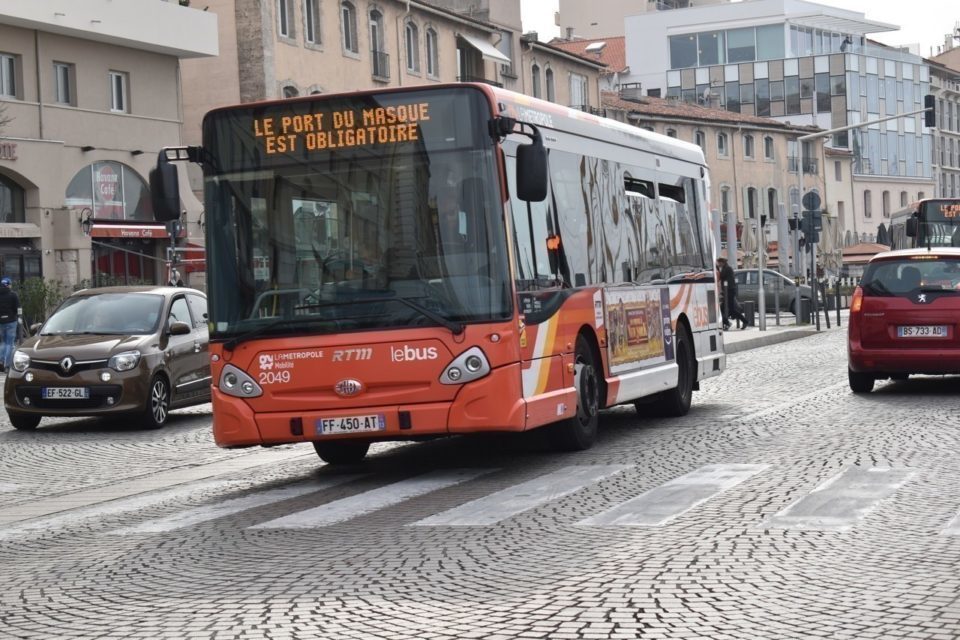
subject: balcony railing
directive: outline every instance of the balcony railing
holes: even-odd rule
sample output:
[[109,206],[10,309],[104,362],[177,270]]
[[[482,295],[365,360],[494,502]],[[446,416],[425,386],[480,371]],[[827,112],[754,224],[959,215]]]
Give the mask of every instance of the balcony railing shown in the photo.
[[371,51],[373,70],[372,74],[374,78],[388,80],[390,76],[389,63],[389,54],[385,52],[376,50]]
[[[814,175],[818,174],[818,159],[804,158],[803,163],[803,172],[806,174],[810,174]],[[799,158],[795,157],[788,157],[788,171],[792,173],[797,173],[799,162]]]
[[472,82],[483,83],[502,88],[503,84],[498,82],[481,77],[477,76],[464,75],[462,76],[458,76],[457,80],[460,82]]

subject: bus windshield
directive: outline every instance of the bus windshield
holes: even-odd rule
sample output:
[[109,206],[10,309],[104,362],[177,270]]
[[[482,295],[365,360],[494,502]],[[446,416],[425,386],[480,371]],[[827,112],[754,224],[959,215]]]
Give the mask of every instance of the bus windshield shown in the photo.
[[327,99],[323,97],[222,110],[211,113],[204,122],[204,147],[209,155],[205,168],[208,263],[212,336],[235,337],[245,334],[323,333],[410,326],[446,326],[507,319],[512,311],[503,216],[493,143],[487,129],[491,109],[480,90],[447,88]]
[[960,201],[950,200],[933,200],[923,202],[921,208],[920,222],[918,229],[917,246],[960,246]]

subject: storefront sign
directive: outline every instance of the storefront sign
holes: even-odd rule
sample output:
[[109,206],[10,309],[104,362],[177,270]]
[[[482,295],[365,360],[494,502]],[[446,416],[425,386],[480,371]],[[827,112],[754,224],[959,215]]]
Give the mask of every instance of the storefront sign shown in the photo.
[[0,141],[0,160],[6,160],[13,161],[17,160],[17,143]]
[[120,193],[119,185],[121,176],[108,164],[101,164],[94,169],[95,218],[123,219],[123,202],[118,197]]
[[91,237],[110,238],[153,239],[167,238],[169,237],[164,226],[128,225],[98,225],[94,224],[91,230]]

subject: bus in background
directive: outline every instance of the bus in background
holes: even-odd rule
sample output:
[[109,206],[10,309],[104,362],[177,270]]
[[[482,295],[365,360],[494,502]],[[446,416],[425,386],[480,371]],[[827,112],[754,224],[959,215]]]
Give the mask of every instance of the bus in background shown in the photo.
[[316,96],[219,108],[204,117],[202,146],[164,149],[150,178],[158,219],[180,215],[175,161],[200,161],[204,170],[214,437],[223,448],[310,441],[327,463],[355,463],[364,457],[371,442],[489,431],[522,431],[549,426],[558,449],[581,450],[594,443],[600,409],[635,402],[640,415],[685,415],[700,381],[725,369],[708,218],[706,166],[700,147],[576,110],[480,84],[456,84]]
[[960,199],[924,199],[913,203],[908,207],[893,214],[890,221],[890,245],[892,250],[929,247],[960,247]]

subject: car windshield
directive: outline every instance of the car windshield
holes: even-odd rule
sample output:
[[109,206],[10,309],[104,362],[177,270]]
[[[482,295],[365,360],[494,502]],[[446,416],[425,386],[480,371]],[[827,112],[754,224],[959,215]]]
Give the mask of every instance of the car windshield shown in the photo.
[[104,293],[100,294],[76,296],[67,299],[47,321],[41,331],[41,335],[68,334],[149,334],[155,330],[161,315],[163,304],[163,297],[159,295],[140,293]]
[[896,296],[910,293],[917,290],[939,292],[960,292],[960,258],[931,255],[922,255],[917,257],[895,260],[882,260],[870,264],[865,272],[861,285],[867,294],[882,296]]

